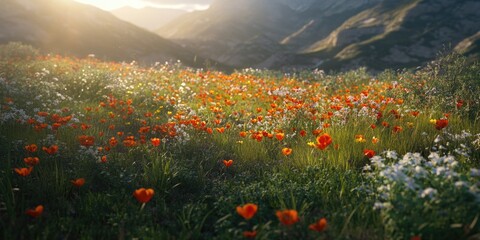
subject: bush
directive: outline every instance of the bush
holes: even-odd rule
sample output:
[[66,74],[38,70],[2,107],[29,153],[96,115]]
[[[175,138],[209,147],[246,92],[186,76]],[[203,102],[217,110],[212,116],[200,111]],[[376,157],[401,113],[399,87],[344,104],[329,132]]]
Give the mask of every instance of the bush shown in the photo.
[[39,55],[39,51],[30,45],[28,45],[18,42],[9,42],[9,43],[1,45],[0,46],[0,60],[26,60],[33,59]]
[[437,106],[441,112],[458,112],[463,116],[472,119],[479,119],[480,105],[480,65],[478,61],[470,62],[466,57],[456,53],[451,53],[442,56],[437,60],[431,63],[426,67],[418,72],[417,75],[425,80],[424,91],[425,103],[429,106]]
[[365,166],[366,175],[371,181],[372,185],[367,187],[367,192],[372,192],[375,200],[374,208],[379,210],[384,221],[386,233],[391,239],[408,239],[414,236],[420,236],[424,239],[458,239],[466,237],[480,230],[476,223],[479,215],[480,192],[478,188],[478,178],[480,171],[473,168],[469,171],[462,170],[459,163],[452,155],[444,155],[433,151],[426,159],[418,153],[408,153],[399,158],[395,152],[387,152],[386,157],[376,156],[372,159],[372,164]]

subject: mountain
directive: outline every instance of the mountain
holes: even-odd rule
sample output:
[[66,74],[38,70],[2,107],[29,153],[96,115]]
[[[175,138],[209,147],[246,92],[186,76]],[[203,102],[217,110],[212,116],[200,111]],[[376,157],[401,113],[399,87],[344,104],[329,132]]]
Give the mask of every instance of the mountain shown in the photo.
[[83,57],[89,54],[94,54],[99,58],[108,60],[125,61],[135,60],[139,62],[148,64],[170,60],[180,60],[187,65],[194,66],[201,66],[204,62],[203,58],[198,58],[188,50],[155,34],[118,19],[109,13],[91,6],[64,0],[3,0],[0,10],[0,43],[15,41],[23,42],[34,46],[45,52],[74,55]]
[[151,31],[157,30],[172,20],[179,17],[187,12],[187,11],[175,9],[171,9],[148,7],[138,9],[130,7],[126,6],[128,7],[124,7],[110,11],[116,17],[123,20],[134,24],[135,25]]
[[206,57],[240,68],[255,67],[280,69],[303,68],[316,68],[342,70],[365,66],[373,70],[381,70],[387,68],[406,68],[421,65],[433,59],[441,51],[449,48],[457,50],[462,50],[471,56],[478,56],[480,23],[480,2],[475,0],[299,0],[295,1],[283,0],[241,0],[231,1],[215,0],[207,10],[187,14],[161,28],[157,33],[166,38],[188,47]]

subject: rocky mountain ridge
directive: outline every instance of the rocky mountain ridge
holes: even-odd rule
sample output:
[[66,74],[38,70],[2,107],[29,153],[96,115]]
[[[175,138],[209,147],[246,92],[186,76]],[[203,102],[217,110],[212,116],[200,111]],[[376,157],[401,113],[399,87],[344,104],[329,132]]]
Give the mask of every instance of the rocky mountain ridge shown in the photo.
[[190,13],[176,20],[157,31],[160,35],[191,49],[199,54],[233,66],[237,68],[254,67],[280,69],[303,68],[320,68],[336,70],[352,69],[361,66],[365,66],[371,69],[398,68],[418,66],[433,59],[441,51],[448,49],[460,49],[457,45],[463,43],[470,46],[463,51],[470,56],[478,56],[478,40],[475,36],[480,30],[480,2],[472,0],[303,0],[296,1],[280,0],[264,0],[260,1],[248,0],[226,1],[216,0],[207,11]]

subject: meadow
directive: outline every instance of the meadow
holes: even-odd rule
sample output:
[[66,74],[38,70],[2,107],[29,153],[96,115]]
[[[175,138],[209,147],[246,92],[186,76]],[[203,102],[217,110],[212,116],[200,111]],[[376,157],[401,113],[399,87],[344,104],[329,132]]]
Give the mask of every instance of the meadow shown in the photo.
[[369,239],[480,239],[480,64],[455,54],[440,56],[437,61],[414,71],[386,71],[372,76],[363,69],[328,75],[319,70],[285,73],[265,70],[247,69],[230,73],[186,68],[179,63],[156,64],[149,68],[132,63],[105,62],[92,57],[82,59],[40,54],[31,47],[19,44],[0,45],[0,239]]

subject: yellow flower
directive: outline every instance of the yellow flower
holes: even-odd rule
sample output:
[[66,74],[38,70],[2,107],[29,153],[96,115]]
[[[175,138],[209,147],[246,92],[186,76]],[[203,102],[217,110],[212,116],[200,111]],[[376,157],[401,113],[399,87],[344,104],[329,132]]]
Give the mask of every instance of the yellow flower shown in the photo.
[[355,142],[359,143],[363,143],[367,141],[366,140],[363,135],[355,135]]
[[436,124],[437,120],[435,119],[430,119],[430,123],[432,124]]
[[308,144],[307,142],[308,146],[313,147],[315,147],[315,143],[313,142],[308,142]]

